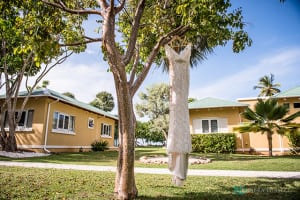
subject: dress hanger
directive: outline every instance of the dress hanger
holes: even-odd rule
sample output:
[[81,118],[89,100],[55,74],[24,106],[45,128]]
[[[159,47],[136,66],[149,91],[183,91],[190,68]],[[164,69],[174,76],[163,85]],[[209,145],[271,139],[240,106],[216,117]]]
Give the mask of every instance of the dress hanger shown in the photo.
[[180,36],[175,35],[171,40],[169,43],[170,47],[176,51],[177,53],[178,51],[178,53],[188,45],[188,41],[187,43],[185,36],[184,38],[178,37]]

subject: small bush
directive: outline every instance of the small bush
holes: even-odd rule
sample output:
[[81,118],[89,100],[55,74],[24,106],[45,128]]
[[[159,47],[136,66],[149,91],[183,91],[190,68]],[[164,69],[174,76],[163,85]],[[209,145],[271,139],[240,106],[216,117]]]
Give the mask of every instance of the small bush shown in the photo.
[[230,133],[214,133],[210,134],[196,134],[198,135],[193,134],[192,137],[192,148],[193,152],[214,153],[231,153],[235,151],[236,142],[235,135],[236,134]]
[[95,141],[91,144],[92,148],[92,151],[103,151],[108,149],[108,142],[103,140],[99,140],[98,142],[97,140]]
[[289,140],[290,143],[288,144],[291,146],[291,150],[290,148],[292,154],[296,154],[300,152],[300,131],[294,130],[296,131],[293,131],[287,134],[287,136]]

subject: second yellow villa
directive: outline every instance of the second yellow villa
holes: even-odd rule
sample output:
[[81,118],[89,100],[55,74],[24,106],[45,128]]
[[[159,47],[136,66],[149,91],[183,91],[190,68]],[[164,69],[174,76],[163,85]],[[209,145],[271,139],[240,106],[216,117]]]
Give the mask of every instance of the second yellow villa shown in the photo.
[[[252,110],[257,102],[257,97],[255,98],[248,98],[238,99],[238,102],[212,98],[206,98],[193,102],[189,104],[190,122],[190,126],[191,134],[227,133],[233,133],[233,128],[240,125],[241,123],[246,121],[241,117],[241,113],[249,106]],[[250,153],[254,152],[259,153],[268,153],[268,143],[266,135],[262,135],[261,133],[246,133],[242,134],[236,133],[236,151],[241,152]],[[283,104],[289,108],[289,115],[300,111],[300,86],[280,93],[272,97],[278,99],[278,104]],[[290,152],[290,143],[287,137],[275,133],[272,141],[274,154],[282,154]],[[298,117],[294,121],[300,124],[300,118]]]

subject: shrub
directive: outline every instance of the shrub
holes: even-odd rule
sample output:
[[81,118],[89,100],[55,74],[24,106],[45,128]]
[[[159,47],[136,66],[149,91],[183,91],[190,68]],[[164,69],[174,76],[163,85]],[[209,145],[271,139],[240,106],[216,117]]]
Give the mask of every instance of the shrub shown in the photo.
[[287,134],[287,136],[289,140],[290,143],[288,144],[291,146],[291,150],[290,148],[292,154],[298,154],[296,153],[300,152],[300,131],[294,130],[296,131],[293,131]]
[[108,149],[108,142],[103,140],[96,140],[91,144],[92,148],[92,151],[103,151]]
[[192,148],[193,152],[214,153],[231,153],[235,151],[235,147],[236,143],[235,134],[233,133],[214,133],[210,134],[193,134],[192,137]]

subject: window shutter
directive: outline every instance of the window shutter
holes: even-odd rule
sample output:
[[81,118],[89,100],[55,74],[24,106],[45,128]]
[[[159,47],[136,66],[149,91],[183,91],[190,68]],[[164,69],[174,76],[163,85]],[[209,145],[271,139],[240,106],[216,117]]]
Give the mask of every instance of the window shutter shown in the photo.
[[202,133],[202,120],[200,119],[194,119],[193,122],[193,130],[194,128],[193,132],[196,133]]
[[27,128],[32,128],[33,116],[34,110],[28,110],[27,120],[26,125]]
[[218,120],[219,132],[226,133],[228,132],[228,125],[227,121],[229,121],[225,118],[221,118],[219,119]]

